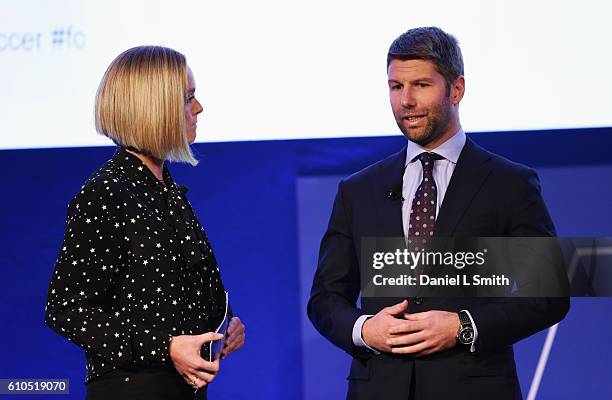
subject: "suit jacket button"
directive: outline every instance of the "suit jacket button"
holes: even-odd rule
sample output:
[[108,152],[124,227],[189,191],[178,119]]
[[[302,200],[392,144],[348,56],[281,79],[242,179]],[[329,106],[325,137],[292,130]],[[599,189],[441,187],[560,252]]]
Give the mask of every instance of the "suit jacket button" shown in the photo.
[[421,305],[423,302],[423,298],[419,297],[417,297],[414,299],[414,303],[417,305]]

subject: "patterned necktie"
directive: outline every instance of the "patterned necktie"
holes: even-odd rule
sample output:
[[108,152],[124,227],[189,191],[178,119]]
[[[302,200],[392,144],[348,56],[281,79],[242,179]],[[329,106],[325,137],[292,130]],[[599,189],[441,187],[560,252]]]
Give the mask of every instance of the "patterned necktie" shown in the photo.
[[409,236],[413,238],[418,237],[429,237],[433,235],[435,225],[437,201],[437,188],[433,176],[434,161],[444,158],[436,153],[423,152],[417,157],[421,162],[423,170],[423,178],[415,194],[410,212],[409,227]]

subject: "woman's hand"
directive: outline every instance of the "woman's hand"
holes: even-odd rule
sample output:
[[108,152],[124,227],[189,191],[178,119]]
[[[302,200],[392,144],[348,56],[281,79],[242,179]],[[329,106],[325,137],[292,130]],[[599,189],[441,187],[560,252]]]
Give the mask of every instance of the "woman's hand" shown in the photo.
[[245,326],[238,317],[234,317],[230,320],[227,331],[227,336],[224,347],[221,354],[221,357],[224,358],[231,353],[237,350],[243,346],[245,341]]
[[218,356],[213,362],[205,361],[200,354],[203,345],[212,341],[222,339],[223,335],[217,333],[209,332],[199,335],[182,335],[173,337],[169,345],[169,353],[175,368],[189,385],[197,389],[201,388],[211,383],[219,371],[219,360]]

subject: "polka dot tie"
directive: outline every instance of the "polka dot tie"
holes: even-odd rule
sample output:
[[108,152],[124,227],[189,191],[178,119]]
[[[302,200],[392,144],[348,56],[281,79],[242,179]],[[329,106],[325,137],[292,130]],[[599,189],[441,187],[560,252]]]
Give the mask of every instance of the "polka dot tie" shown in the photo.
[[433,176],[434,161],[443,159],[443,157],[434,153],[423,152],[417,157],[421,162],[423,170],[423,178],[415,194],[410,212],[409,227],[409,237],[429,237],[433,235],[435,225],[437,201],[437,188]]

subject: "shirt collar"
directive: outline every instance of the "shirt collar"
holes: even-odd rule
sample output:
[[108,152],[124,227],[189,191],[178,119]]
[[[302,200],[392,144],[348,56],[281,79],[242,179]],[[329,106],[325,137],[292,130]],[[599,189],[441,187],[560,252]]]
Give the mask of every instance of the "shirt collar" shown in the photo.
[[[124,170],[133,176],[144,177],[144,180],[158,189],[162,191],[165,187],[153,174],[147,166],[136,156],[128,151],[123,147],[118,147],[113,158],[117,161],[119,165],[124,167]],[[165,162],[164,162],[162,174],[166,184],[174,186],[175,184],[171,176],[168,168]]]
[[406,151],[406,165],[414,161],[418,155],[424,152],[434,152],[455,164],[457,163],[460,154],[466,142],[466,135],[460,126],[458,131],[449,139],[434,149],[428,150],[416,143],[409,140]]

